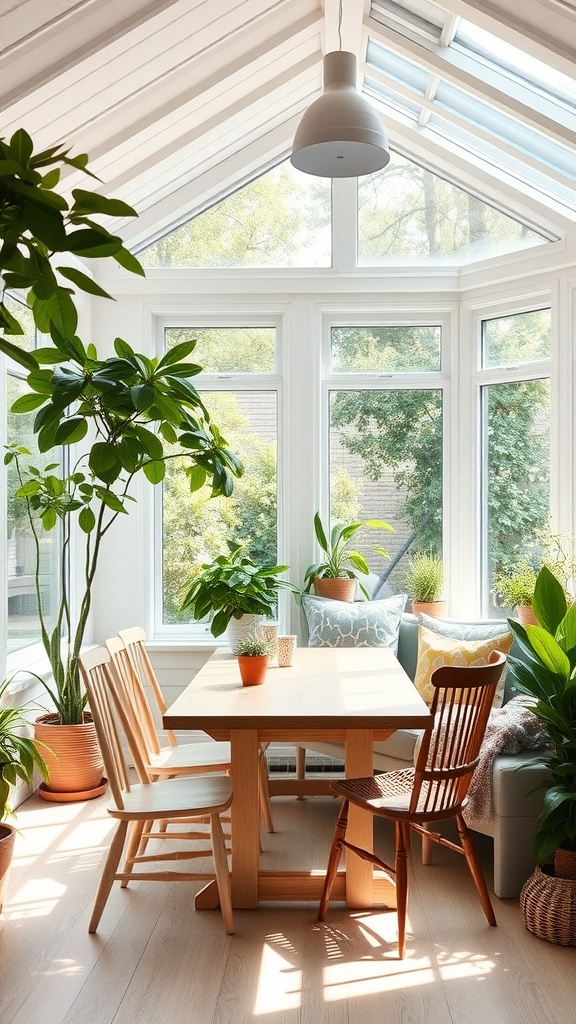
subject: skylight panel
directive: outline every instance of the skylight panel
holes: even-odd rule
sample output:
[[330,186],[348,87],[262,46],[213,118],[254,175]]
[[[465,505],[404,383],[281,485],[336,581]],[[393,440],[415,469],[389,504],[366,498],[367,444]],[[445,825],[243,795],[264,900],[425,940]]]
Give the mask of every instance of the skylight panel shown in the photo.
[[454,44],[481,57],[495,68],[504,71],[533,88],[576,111],[576,81],[569,76],[470,22],[462,19],[454,38]]
[[426,0],[373,0],[370,11],[370,17],[381,24],[391,25],[399,31],[408,30],[436,41],[440,41],[446,14],[434,4]]
[[483,139],[479,139],[475,132],[459,126],[434,113],[429,119],[427,125],[428,129],[434,131],[481,161],[505,171],[508,175],[536,189],[543,195],[548,195],[559,201],[572,210],[576,209],[576,192],[574,188],[551,179],[546,174],[526,165],[519,155],[517,158],[504,153],[495,145],[490,145]]
[[567,147],[562,146],[534,130],[528,131],[522,122],[496,109],[456,87],[445,82],[440,82],[436,91],[435,102],[437,106],[457,115],[474,127],[478,127],[515,148],[520,152],[537,160],[547,167],[572,180],[576,180],[576,166],[573,152]]
[[364,82],[363,93],[378,101],[403,113],[415,120],[419,118],[422,110],[421,105],[402,96],[390,88],[372,79],[365,77]]
[[385,76],[391,78],[424,97],[430,76],[427,70],[370,40],[368,44],[366,62]]

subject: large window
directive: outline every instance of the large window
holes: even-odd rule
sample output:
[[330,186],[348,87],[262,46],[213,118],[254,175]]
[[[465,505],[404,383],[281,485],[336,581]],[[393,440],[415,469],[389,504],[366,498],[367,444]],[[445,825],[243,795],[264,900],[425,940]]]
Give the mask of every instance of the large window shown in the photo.
[[485,581],[485,609],[490,614],[503,615],[495,594],[494,574],[505,574],[527,565],[537,569],[548,546],[550,533],[550,420],[551,396],[547,362],[551,350],[550,309],[542,309],[483,320],[482,325],[482,365],[493,381],[481,387],[483,446]]
[[[332,520],[383,519],[393,527],[394,533],[379,533],[367,528],[360,532],[357,547],[365,556],[373,573],[383,577],[392,591],[404,590],[405,557],[417,551],[442,553],[442,505],[443,393],[441,387],[396,386],[394,376],[439,371],[441,366],[441,328],[437,325],[411,325],[333,326],[331,330],[331,360],[333,373],[343,374],[347,368],[346,388],[331,387],[329,393],[329,441],[330,511]],[[371,373],[375,376],[383,374],[386,379],[358,388],[358,376]],[[374,544],[384,548],[390,557],[386,559],[374,552]]]
[[277,496],[278,388],[274,372],[276,364],[276,327],[250,325],[241,327],[166,328],[165,343],[168,348],[190,337],[198,341],[192,358],[203,367],[203,374],[194,379],[209,412],[233,451],[241,458],[245,469],[244,475],[236,481],[232,498],[211,498],[208,487],[191,494],[181,460],[169,460],[163,487],[162,510],[162,606],[158,612],[162,628],[190,623],[190,615],[179,610],[182,590],[191,580],[196,568],[227,550],[227,540],[241,542],[249,555],[259,562],[275,562],[277,558]]
[[[27,518],[25,502],[14,497],[19,486],[15,463],[6,468],[7,575],[6,586],[8,616],[7,621],[7,649],[10,653],[40,641],[40,629],[35,579],[36,558],[39,557],[40,572],[39,576],[40,598],[50,626],[50,613],[57,608],[59,588],[58,561],[60,538],[58,529],[45,534],[41,529],[38,550]],[[32,414],[11,414],[10,409],[15,400],[27,390],[21,367],[10,363],[6,375],[6,435],[8,442],[35,451]],[[26,332],[20,342],[27,350],[34,350],[37,342],[32,316],[27,308],[8,299]],[[49,461],[57,461],[59,453],[50,452],[48,456],[35,455],[34,464],[40,468]]]

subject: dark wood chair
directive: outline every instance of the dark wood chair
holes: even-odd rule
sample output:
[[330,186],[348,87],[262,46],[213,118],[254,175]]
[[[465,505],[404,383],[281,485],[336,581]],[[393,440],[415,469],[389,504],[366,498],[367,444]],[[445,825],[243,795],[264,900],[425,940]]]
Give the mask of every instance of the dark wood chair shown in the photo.
[[[503,654],[495,652],[485,667],[441,667],[433,675],[434,696],[431,711],[434,717],[434,729],[423,735],[414,768],[363,778],[347,779],[332,783],[332,791],[344,798],[331,847],[325,883],[317,920],[324,921],[343,848],[374,864],[396,881],[399,957],[404,959],[408,894],[408,865],[411,829],[420,834],[425,842],[433,842],[464,855],[489,925],[496,926],[496,920],[481,867],[462,813],[473,772],[477,762],[496,687],[506,660]],[[395,862],[393,868],[372,853],[347,843],[346,837],[349,803],[395,823]],[[430,830],[430,823],[455,818],[461,844],[453,842]]]

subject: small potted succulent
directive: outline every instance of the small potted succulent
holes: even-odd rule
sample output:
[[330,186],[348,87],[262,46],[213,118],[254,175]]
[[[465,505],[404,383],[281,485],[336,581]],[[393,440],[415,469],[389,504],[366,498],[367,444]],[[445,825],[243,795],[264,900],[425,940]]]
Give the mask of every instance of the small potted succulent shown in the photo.
[[258,629],[253,629],[237,642],[236,651],[241,678],[244,686],[259,685],[263,683],[266,675],[269,659],[273,653],[273,646],[269,639],[263,636]]
[[[303,592],[308,593],[313,585],[317,595],[350,602],[354,599],[357,583],[367,599],[369,595],[360,577],[369,575],[369,567],[363,555],[357,551],[348,549],[351,539],[361,527],[367,527],[392,531],[393,527],[381,520],[373,520],[359,521],[347,524],[335,523],[329,533],[325,528],[317,511],[314,517],[314,529],[317,542],[324,556],[320,561],[311,564],[305,572]],[[388,553],[376,545],[373,551],[388,559]]]
[[423,611],[429,615],[442,616],[446,610],[446,602],[440,599],[442,594],[443,586],[443,565],[442,558],[438,554],[422,552],[415,552],[410,559],[405,578],[405,585],[412,600],[412,611],[416,615]]
[[8,883],[16,830],[4,820],[14,813],[10,803],[10,789],[19,779],[28,785],[33,786],[35,768],[39,772],[44,780],[48,780],[48,772],[45,762],[34,741],[27,735],[28,725],[22,709],[3,706],[12,678],[0,682],[0,912],[1,912]]

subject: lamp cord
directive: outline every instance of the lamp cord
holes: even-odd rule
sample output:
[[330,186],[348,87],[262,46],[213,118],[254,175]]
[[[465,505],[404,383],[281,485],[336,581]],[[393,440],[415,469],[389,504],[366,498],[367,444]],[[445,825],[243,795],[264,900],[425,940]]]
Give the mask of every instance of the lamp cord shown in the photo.
[[338,29],[339,49],[342,50],[342,36],[341,31],[342,25],[343,7],[342,0],[340,0],[339,5]]

